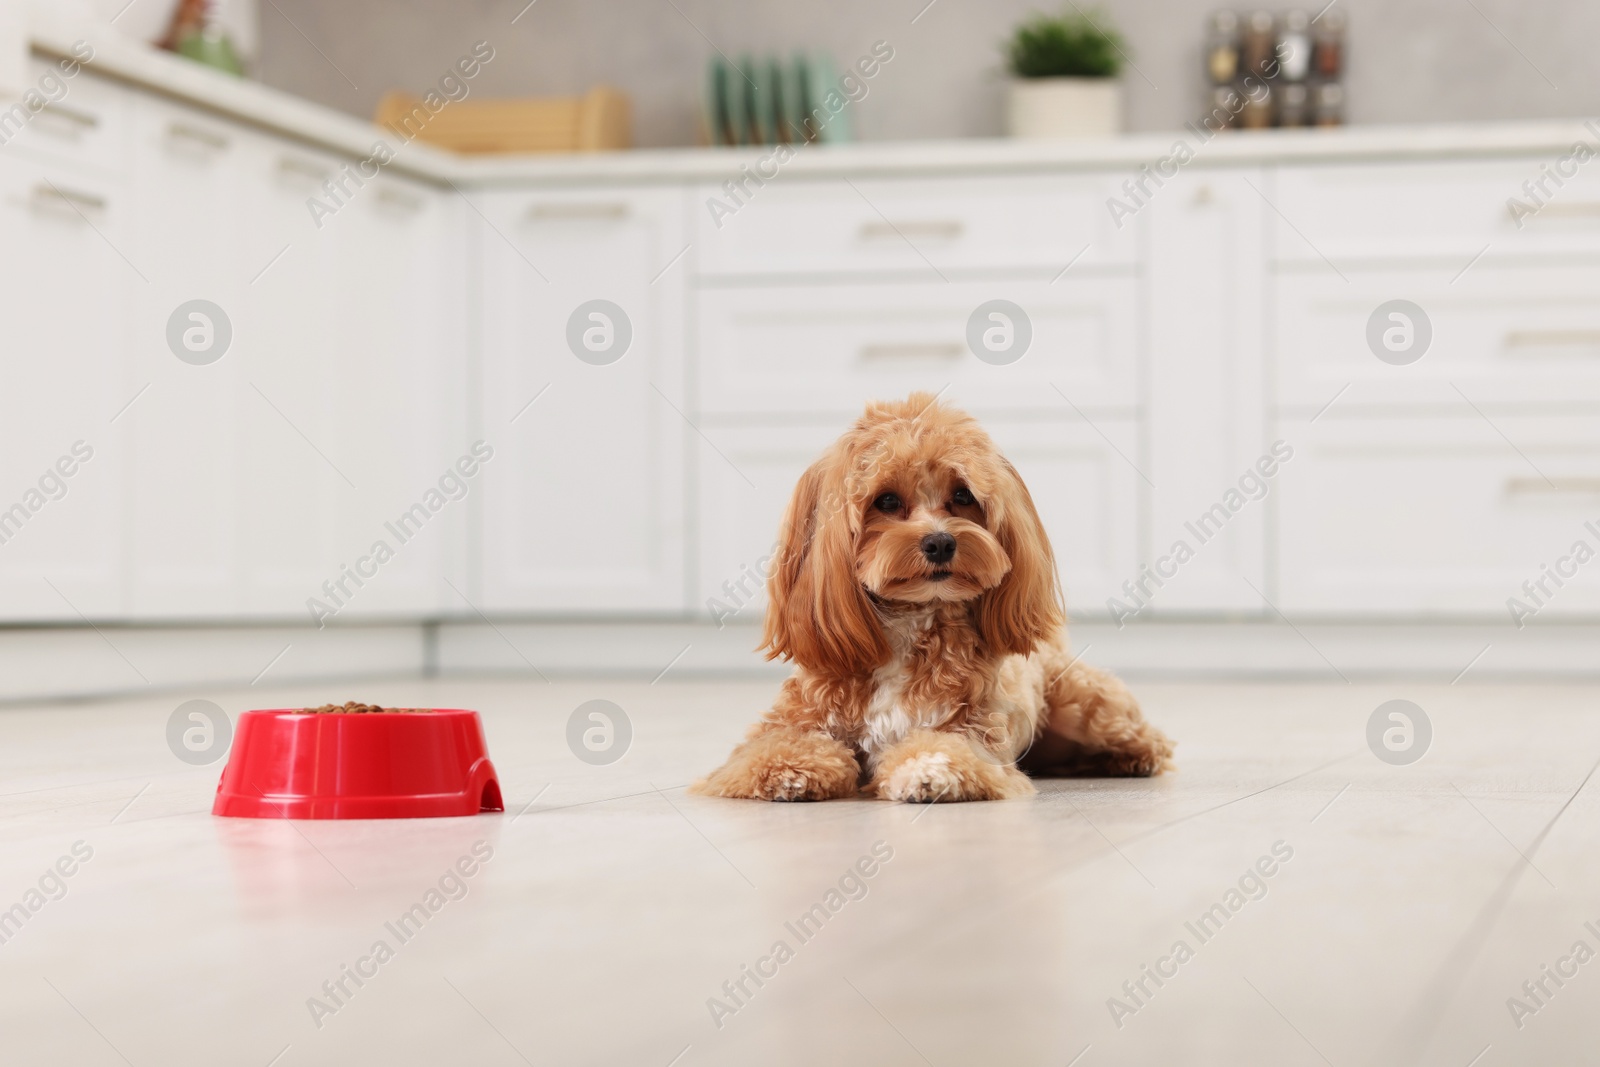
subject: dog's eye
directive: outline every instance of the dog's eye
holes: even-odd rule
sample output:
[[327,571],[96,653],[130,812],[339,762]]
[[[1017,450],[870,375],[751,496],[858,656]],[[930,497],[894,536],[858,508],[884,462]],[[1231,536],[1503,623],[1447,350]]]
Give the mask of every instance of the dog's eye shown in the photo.
[[965,487],[960,487],[955,489],[952,495],[952,501],[955,505],[962,506],[973,506],[976,502],[975,498],[969,489]]
[[886,492],[877,497],[874,502],[874,507],[878,510],[885,513],[896,513],[903,509],[903,502],[897,494],[890,492]]

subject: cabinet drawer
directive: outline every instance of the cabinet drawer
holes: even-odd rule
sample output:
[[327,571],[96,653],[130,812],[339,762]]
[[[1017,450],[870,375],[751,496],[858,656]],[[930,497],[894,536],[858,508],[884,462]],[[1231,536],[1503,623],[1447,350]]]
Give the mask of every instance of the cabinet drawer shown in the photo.
[[[1444,273],[1413,270],[1356,273],[1347,282],[1327,276],[1287,275],[1275,280],[1278,304],[1275,344],[1281,404],[1321,407],[1348,385],[1337,404],[1424,404],[1464,408],[1463,393],[1478,405],[1600,401],[1600,266],[1551,268],[1478,265],[1453,283]],[[1369,321],[1377,314],[1381,330],[1395,329],[1394,344],[1419,344],[1424,327],[1416,315],[1401,310],[1402,320],[1377,313],[1381,306],[1394,299],[1407,299],[1422,309],[1432,336],[1422,357],[1411,364],[1395,365],[1379,359],[1368,339]],[[1377,349],[1387,352],[1380,335]]]
[[28,66],[29,87],[47,102],[38,112],[9,100],[0,111],[0,154],[14,152],[89,167],[106,174],[122,173],[126,165],[128,92],[81,69],[72,77],[66,77],[57,62],[34,58]]
[[[923,388],[974,407],[1069,412],[1063,393],[1076,405],[1131,407],[1137,403],[1136,370],[1137,285],[1132,279],[1067,277],[1055,282],[969,283],[706,290],[700,294],[701,354],[700,398],[702,411],[728,414],[810,412],[853,417],[867,401],[901,396]],[[1026,350],[1016,362],[1000,365],[979,360],[968,344],[969,321],[981,306],[998,298],[1020,306],[1032,335]],[[1011,344],[1021,343],[1023,323],[1011,322]],[[1004,329],[1006,323],[979,315],[983,328]]]
[[700,270],[708,275],[751,275],[791,273],[907,272],[939,281],[942,272],[972,269],[1033,269],[1054,275],[1076,259],[1079,266],[1134,262],[1133,226],[1116,229],[1105,206],[1115,189],[1111,175],[1092,174],[1004,179],[852,180],[792,182],[781,179],[757,189],[734,214],[712,213],[717,204],[733,205],[725,189],[709,184],[695,190],[694,202]]
[[[1103,614],[1103,604],[1137,568],[1137,475],[1093,428],[1077,420],[1044,422],[991,421],[985,427],[1024,479],[1050,536],[1070,609],[1075,616]],[[696,609],[704,616],[726,621],[759,622],[765,609],[764,579],[783,513],[800,475],[849,424],[843,421],[760,428],[707,426],[706,434],[717,449],[701,448],[699,461],[701,493],[699,577]],[[1137,457],[1137,423],[1133,420],[1099,420],[1096,425],[1128,456]]]
[[1523,183],[1543,177],[1542,167],[1557,165],[1558,155],[1490,161],[1461,161],[1397,164],[1328,164],[1280,168],[1271,189],[1275,258],[1281,262],[1307,262],[1326,270],[1324,255],[1345,269],[1353,259],[1437,257],[1458,260],[1457,271],[1488,246],[1488,257],[1548,252],[1600,252],[1600,159],[1579,166],[1558,190],[1551,182],[1545,206],[1532,215],[1515,218],[1507,202],[1514,198],[1531,207],[1536,203],[1523,189]]
[[[1283,426],[1279,432],[1297,448],[1293,460],[1283,465],[1278,492],[1282,611],[1355,615],[1465,613],[1511,621],[1506,600],[1515,596],[1532,605],[1522,583],[1540,579],[1544,565],[1557,565],[1582,539],[1591,554],[1600,550],[1600,538],[1585,523],[1600,525],[1600,431],[1591,420],[1507,418],[1495,420],[1515,449],[1480,417],[1321,420],[1309,427]],[[1597,558],[1551,591],[1540,617],[1600,613],[1600,562]]]

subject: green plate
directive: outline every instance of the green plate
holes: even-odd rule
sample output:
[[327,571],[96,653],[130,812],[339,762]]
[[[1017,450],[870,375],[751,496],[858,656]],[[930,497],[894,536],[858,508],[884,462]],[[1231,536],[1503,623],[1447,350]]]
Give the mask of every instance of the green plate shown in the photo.
[[748,72],[751,65],[747,56],[742,58],[738,63],[728,69],[726,83],[727,112],[731,134],[731,143],[737,145],[747,145],[751,143],[753,134],[752,128],[753,122],[751,95],[752,88]]
[[784,140],[795,145],[807,142],[806,122],[809,112],[806,90],[806,63],[803,56],[797,54],[789,63],[779,65],[780,83],[780,102],[783,110],[781,123]]
[[779,70],[775,60],[769,57],[755,62],[752,66],[752,79],[755,84],[752,94],[754,122],[761,143],[765,145],[775,145],[779,139],[778,133],[782,107]]
[[728,72],[722,58],[714,55],[707,60],[702,110],[702,118],[705,125],[709,143],[713,146],[726,146],[729,142],[728,119],[726,101],[726,84]]
[[814,54],[808,64],[808,98],[813,114],[819,112],[823,120],[818,139],[824,143],[843,143],[852,140],[851,110],[855,105],[847,102],[837,114],[831,112],[826,103],[830,96],[846,99],[839,85],[833,61],[830,55],[818,52]]

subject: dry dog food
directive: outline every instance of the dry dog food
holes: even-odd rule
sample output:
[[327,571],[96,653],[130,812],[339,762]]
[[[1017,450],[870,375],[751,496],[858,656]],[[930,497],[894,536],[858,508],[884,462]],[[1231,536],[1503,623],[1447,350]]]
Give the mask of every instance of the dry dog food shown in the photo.
[[309,714],[359,714],[382,713],[425,713],[433,710],[424,708],[394,708],[349,701],[342,705],[328,704],[300,709],[300,713]]

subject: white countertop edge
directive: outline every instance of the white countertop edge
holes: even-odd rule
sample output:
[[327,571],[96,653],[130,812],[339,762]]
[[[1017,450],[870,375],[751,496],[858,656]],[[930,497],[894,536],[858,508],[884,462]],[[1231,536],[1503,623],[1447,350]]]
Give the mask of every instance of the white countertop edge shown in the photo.
[[1180,141],[1193,153],[1192,167],[1375,160],[1405,161],[1459,157],[1563,155],[1579,140],[1600,146],[1600,120],[1589,126],[1581,119],[1298,130],[1225,131],[1205,140],[1201,128],[1074,142],[1031,142],[991,139],[800,146],[780,165],[772,148],[692,148],[553,155],[462,157],[416,142],[403,144],[394,132],[251,81],[231,77],[120,36],[114,29],[36,15],[31,30],[33,49],[50,56],[67,56],[76,42],[86,39],[96,51],[86,69],[354,158],[365,158],[381,138],[396,151],[391,170],[440,184],[567,185],[580,183],[723,182],[764,160],[764,171],[807,176],[988,173],[1104,169],[1135,171],[1170,155]]
[[392,131],[252,81],[226,74],[127,38],[110,26],[87,25],[35,13],[30,29],[33,50],[48,58],[69,57],[75,44],[85,40],[94,49],[93,59],[82,66],[86,71],[123,82],[356,159],[367,158],[380,138],[397,150],[389,169],[438,183],[455,179],[458,160],[454,155],[417,142],[402,145]]

